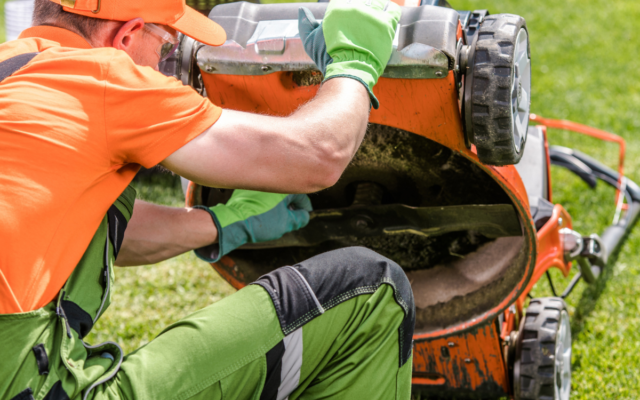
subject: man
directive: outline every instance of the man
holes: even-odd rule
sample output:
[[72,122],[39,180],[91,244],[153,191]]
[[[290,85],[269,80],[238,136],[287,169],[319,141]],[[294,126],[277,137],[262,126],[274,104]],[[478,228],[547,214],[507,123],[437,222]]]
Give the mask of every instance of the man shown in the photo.
[[[409,283],[398,265],[364,248],[341,249],[270,273],[241,291],[168,327],[152,342],[125,357],[113,341],[93,346],[82,341],[110,302],[114,258],[120,266],[157,262],[192,249],[214,260],[247,242],[269,240],[306,225],[311,204],[306,196],[269,193],[309,193],[334,184],[363,140],[370,105],[378,106],[372,89],[388,60],[399,13],[397,5],[380,0],[336,0],[330,5],[321,26],[306,9],[300,12],[300,28],[307,50],[326,77],[317,97],[289,117],[280,118],[222,110],[175,80],[157,73],[158,62],[175,50],[177,30],[211,46],[225,42],[223,29],[177,0],[35,0],[34,25],[17,40],[0,45],[0,236],[3,244],[0,265],[0,399],[281,399],[290,398],[385,399],[409,397],[414,306]],[[147,167],[159,164],[200,184],[238,189],[228,204],[206,209],[174,209],[137,201],[129,185],[140,165]]]

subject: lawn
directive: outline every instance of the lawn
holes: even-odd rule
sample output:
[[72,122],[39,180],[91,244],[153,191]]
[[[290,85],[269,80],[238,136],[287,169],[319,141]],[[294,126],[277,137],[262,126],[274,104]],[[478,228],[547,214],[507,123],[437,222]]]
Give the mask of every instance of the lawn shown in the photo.
[[[449,0],[455,8],[469,10],[485,8],[495,14],[500,12],[519,14],[526,18],[530,34],[533,72],[532,112],[551,118],[570,119],[619,134],[627,140],[626,172],[634,180],[639,183],[640,137],[636,133],[640,125],[640,118],[636,112],[640,107],[640,80],[638,41],[633,39],[640,19],[640,1],[634,0]],[[569,299],[574,338],[573,377],[573,399],[636,399],[640,397],[640,384],[636,367],[640,365],[640,304],[636,298],[637,288],[640,284],[640,270],[637,253],[640,248],[640,235],[635,230],[594,287],[579,286]],[[115,290],[111,307],[86,340],[91,343],[114,339],[128,352],[148,342],[170,323],[235,291],[215,274],[210,267],[189,253],[168,261],[151,266],[117,269]],[[601,185],[592,191],[581,181],[565,171],[553,168],[553,201],[564,205],[574,218],[574,228],[585,234],[602,231],[610,222],[613,212],[613,191]],[[140,198],[164,204],[181,206],[182,196],[178,179],[170,175],[156,175],[135,181]],[[616,160],[616,146],[564,132],[550,131],[550,143],[575,147],[613,166]],[[536,297],[552,295],[544,281],[535,290]],[[553,273],[556,285],[561,288],[568,281]]]

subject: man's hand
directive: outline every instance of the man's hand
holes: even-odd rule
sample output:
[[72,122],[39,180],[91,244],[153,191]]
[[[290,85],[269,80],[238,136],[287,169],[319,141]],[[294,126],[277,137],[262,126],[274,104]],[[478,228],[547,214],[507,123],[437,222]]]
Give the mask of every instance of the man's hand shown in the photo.
[[379,103],[371,90],[384,70],[391,55],[393,38],[401,13],[399,6],[388,0],[332,0],[328,6],[322,24],[318,23],[309,9],[302,6],[299,10],[299,30],[306,52],[314,61],[327,80],[336,77],[347,77],[357,80],[365,86],[369,93],[373,107],[378,109]]
[[117,266],[133,266],[157,263],[188,251],[196,249],[196,254],[207,261],[212,262],[245,243],[252,243],[277,239],[286,233],[306,226],[309,220],[309,212],[312,208],[309,199],[306,195],[294,195],[276,194],[242,190],[235,190],[233,195],[227,203],[212,207],[180,208],[163,206],[136,200],[134,213],[125,232],[124,240],[116,261]]
[[290,195],[269,193],[236,189],[227,204],[220,204],[210,208],[199,206],[195,207],[205,209],[210,213],[218,232],[218,243],[198,249],[195,253],[202,259],[209,262],[216,262],[224,255],[246,243],[254,243],[278,239],[284,234],[301,228],[307,225],[309,221],[309,213],[312,209],[308,196],[302,194]]

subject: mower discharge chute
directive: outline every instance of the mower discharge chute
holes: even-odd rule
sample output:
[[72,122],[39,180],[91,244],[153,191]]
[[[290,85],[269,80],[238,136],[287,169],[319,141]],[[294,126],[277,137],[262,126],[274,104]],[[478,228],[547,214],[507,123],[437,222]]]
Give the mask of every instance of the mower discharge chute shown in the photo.
[[[562,296],[531,300],[525,315],[524,305],[531,288],[550,267],[558,267],[567,276],[574,260],[582,270],[568,287],[567,295],[581,277],[592,283],[638,217],[640,188],[616,172],[578,152],[563,148],[548,148],[545,126],[574,130],[622,143],[613,135],[578,125],[532,117],[542,124],[530,126],[531,71],[528,32],[523,17],[507,14],[491,15],[486,11],[454,11],[445,0],[424,1],[421,7],[403,7],[391,58],[374,91],[382,106],[371,112],[369,129],[355,157],[335,186],[310,195],[314,207],[308,227],[271,242],[246,245],[211,265],[228,282],[239,289],[277,267],[291,265],[325,251],[348,246],[366,246],[398,262],[411,280],[416,303],[413,367],[413,393],[436,397],[491,398],[510,395],[518,399],[569,398],[571,343],[568,315]],[[209,16],[226,30],[229,39],[220,47],[208,47],[183,36],[177,55],[160,69],[178,78],[224,108],[285,116],[315,95],[323,78],[302,47],[297,27],[298,7],[307,6],[318,20],[322,20],[327,3],[276,4],[264,5],[241,2],[215,6]],[[570,169],[592,185],[598,178],[619,189],[616,221],[601,238],[574,233],[568,212],[551,202],[549,161]],[[233,190],[205,187],[186,181],[187,205],[214,205],[228,200]]]

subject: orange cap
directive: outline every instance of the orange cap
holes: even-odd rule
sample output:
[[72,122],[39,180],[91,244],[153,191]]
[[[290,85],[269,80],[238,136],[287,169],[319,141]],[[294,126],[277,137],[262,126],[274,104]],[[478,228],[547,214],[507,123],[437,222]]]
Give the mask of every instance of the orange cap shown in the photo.
[[226,33],[222,27],[190,7],[186,5],[185,0],[50,0],[62,5],[65,11],[90,17],[118,21],[127,21],[137,18],[141,18],[146,22],[167,25],[202,43],[218,47],[226,41]]

